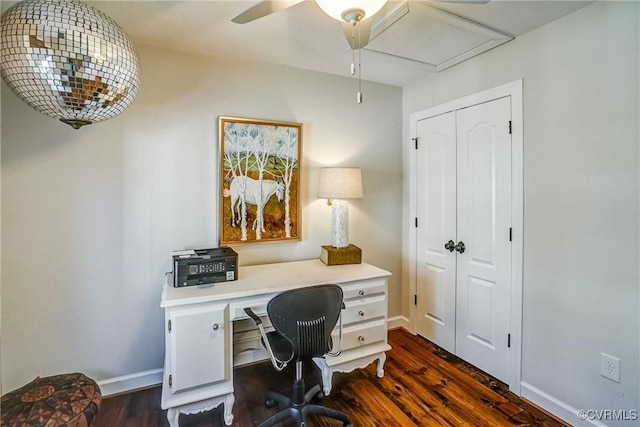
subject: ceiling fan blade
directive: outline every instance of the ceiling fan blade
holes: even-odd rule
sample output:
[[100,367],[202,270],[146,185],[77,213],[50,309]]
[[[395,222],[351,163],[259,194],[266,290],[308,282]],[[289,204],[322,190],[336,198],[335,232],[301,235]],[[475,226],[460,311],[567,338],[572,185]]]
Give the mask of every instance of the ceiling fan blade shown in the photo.
[[266,0],[262,1],[233,18],[231,21],[240,24],[244,24],[258,19],[279,11],[287,8],[301,2],[302,0]]
[[449,3],[470,4],[485,4],[490,2],[490,0],[435,0],[436,2]]
[[372,17],[359,21],[355,26],[347,22],[342,22],[342,27],[346,38],[349,44],[352,49],[359,49],[365,46],[369,43],[371,31]]

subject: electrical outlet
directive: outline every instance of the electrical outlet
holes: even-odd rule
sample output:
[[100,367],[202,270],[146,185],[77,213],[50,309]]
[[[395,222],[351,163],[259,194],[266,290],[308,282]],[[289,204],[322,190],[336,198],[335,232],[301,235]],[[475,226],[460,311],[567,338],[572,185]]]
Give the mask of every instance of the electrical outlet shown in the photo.
[[620,381],[620,359],[604,353],[601,353],[601,361],[600,365],[601,375],[602,376],[609,379],[619,383]]

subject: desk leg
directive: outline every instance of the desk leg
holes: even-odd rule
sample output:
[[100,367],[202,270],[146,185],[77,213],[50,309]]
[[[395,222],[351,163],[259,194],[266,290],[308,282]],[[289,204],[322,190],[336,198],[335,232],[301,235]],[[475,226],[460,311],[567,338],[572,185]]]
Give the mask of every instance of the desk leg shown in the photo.
[[378,358],[377,373],[378,378],[383,378],[384,376],[384,364],[386,360],[386,352],[381,352]]
[[179,418],[180,412],[178,408],[169,408],[167,412],[167,417],[170,427],[179,427]]
[[347,373],[356,369],[360,369],[364,368],[377,359],[378,362],[376,372],[378,377],[381,378],[384,376],[384,364],[386,360],[386,356],[385,352],[380,352],[330,366],[327,362],[325,358],[313,358],[314,363],[321,369],[323,391],[326,397],[329,395],[332,388],[332,376],[334,372]]
[[324,395],[327,396],[330,394],[332,387],[332,382],[333,368],[326,363],[325,357],[318,357],[313,359],[314,363],[319,367],[321,371],[322,387]]
[[332,367],[328,366],[325,363],[322,369],[322,378],[323,392],[325,396],[329,396],[330,393],[332,388],[332,379],[333,371]]
[[232,411],[235,400],[234,394],[232,393],[226,395],[224,401],[224,420],[226,425],[229,426],[232,424],[233,420],[233,415]]
[[233,392],[224,395],[187,404],[170,408],[167,411],[167,417],[170,427],[179,427],[179,416],[181,413],[186,414],[195,414],[211,410],[223,403],[224,407],[224,421],[227,426],[231,425],[234,417],[232,411],[235,400]]

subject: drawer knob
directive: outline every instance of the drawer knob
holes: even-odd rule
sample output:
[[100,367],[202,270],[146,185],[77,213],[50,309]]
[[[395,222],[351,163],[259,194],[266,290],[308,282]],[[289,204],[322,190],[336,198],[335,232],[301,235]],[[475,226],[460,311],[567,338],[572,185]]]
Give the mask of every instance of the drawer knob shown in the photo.
[[364,317],[365,313],[363,311],[359,311],[359,313],[358,313],[360,317]]
[[219,329],[219,325],[220,324],[216,323],[212,325],[214,326],[212,327],[214,331],[218,330]]
[[364,343],[365,342],[365,338],[363,336],[359,336],[358,339],[358,340],[360,343]]
[[359,290],[359,294],[360,296],[364,296],[365,292],[364,290]]

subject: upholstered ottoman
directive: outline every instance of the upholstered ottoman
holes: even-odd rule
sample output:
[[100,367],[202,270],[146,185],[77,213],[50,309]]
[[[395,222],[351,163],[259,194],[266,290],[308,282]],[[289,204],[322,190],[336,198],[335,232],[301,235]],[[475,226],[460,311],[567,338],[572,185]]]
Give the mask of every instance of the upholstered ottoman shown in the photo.
[[101,402],[101,391],[95,381],[80,373],[72,373],[35,379],[27,385],[6,394],[1,399],[1,417],[0,426],[5,427],[21,427],[25,426],[52,427],[64,426],[71,427],[90,427],[96,419]]

